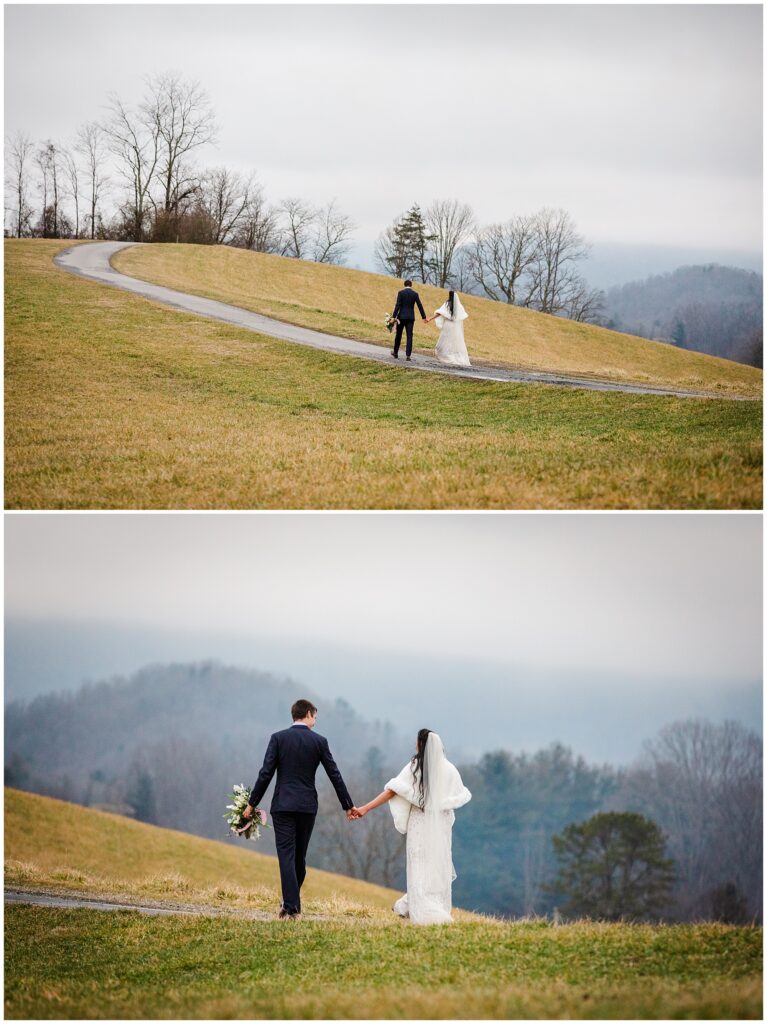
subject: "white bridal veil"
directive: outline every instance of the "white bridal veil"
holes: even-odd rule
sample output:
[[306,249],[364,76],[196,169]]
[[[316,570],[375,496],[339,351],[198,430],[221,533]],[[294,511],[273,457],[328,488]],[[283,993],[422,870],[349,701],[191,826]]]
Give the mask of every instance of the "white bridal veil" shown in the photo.
[[396,828],[407,835],[407,893],[394,904],[394,910],[402,916],[408,916],[414,924],[447,924],[451,922],[451,888],[455,873],[452,860],[452,830],[455,809],[471,800],[471,794],[463,785],[459,772],[446,758],[440,735],[428,732],[423,751],[422,766],[414,759],[406,764],[398,776],[387,783],[386,788],[395,792],[389,804]]
[[451,317],[449,306],[449,300],[446,300],[436,313],[437,321],[437,328],[442,329],[445,320],[459,322],[464,320],[469,317],[462,304],[458,293],[454,291],[453,304],[453,314]]
[[450,809],[446,807],[450,791],[449,763],[445,757],[443,744],[438,734],[430,732],[427,737],[424,753],[423,770],[425,798],[424,804],[425,828],[425,848],[430,854],[430,873],[434,881],[437,892],[456,877],[451,853],[450,830],[444,827],[444,815],[448,813],[453,817]]
[[[445,756],[442,741],[438,734],[430,732],[427,737],[424,755],[425,777],[427,796],[424,812],[428,806],[433,810],[453,810],[464,805],[471,799],[471,793],[463,784],[458,770]],[[413,772],[412,762],[408,762],[397,777],[389,780],[384,787],[398,794],[389,802],[395,826],[400,833],[406,834],[410,812],[414,806],[420,809],[420,789],[418,777]]]

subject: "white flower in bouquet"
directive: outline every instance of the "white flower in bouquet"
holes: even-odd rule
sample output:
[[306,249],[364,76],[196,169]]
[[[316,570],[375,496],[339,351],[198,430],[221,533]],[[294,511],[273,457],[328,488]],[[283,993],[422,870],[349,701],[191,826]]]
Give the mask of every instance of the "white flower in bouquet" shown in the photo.
[[242,783],[234,786],[231,795],[232,803],[226,805],[228,811],[223,816],[227,821],[230,833],[247,839],[258,840],[260,836],[260,827],[268,827],[266,811],[259,808],[254,810],[250,818],[245,818],[244,813],[249,804],[249,791]]

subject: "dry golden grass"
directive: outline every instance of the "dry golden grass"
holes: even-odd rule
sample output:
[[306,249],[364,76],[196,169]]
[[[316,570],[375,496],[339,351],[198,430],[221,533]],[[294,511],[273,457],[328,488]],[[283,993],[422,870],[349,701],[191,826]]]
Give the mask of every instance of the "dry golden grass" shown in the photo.
[[[6,787],[5,792],[5,884],[134,899],[144,898],[217,908],[275,910],[279,905],[279,872],[276,858],[260,853],[244,841],[218,842]],[[306,913],[339,917],[376,917],[376,911],[385,911],[385,921],[389,923],[393,901],[402,893],[310,867],[303,892]]]
[[761,408],[759,403],[665,398],[463,380],[416,373],[300,347],[176,311],[65,273],[51,263],[60,241],[6,241],[6,505],[10,508],[202,508],[760,508],[762,488]]
[[[386,313],[391,312],[401,281],[374,274],[230,248],[171,244],[135,247],[116,254],[114,266],[125,273],[161,285],[213,298],[288,322],[347,337],[391,346],[391,339],[381,324]],[[764,383],[761,370],[591,325],[579,323],[472,296],[461,297],[470,318],[466,325],[467,344],[474,360],[532,370],[546,370],[623,382],[677,387],[760,397]],[[432,352],[439,332],[433,323],[426,327],[416,320],[416,351]],[[416,284],[429,317],[443,302],[447,292],[432,286]]]

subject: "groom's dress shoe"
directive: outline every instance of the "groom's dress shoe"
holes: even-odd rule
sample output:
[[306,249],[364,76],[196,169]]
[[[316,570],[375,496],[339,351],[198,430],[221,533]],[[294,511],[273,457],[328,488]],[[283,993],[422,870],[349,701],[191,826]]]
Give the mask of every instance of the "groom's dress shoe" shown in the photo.
[[398,353],[397,353],[393,350],[392,349],[391,354],[394,358],[398,358]]
[[278,918],[281,920],[289,919],[290,920],[299,920],[301,916],[300,912],[291,912],[287,911],[283,906],[279,911]]
[[411,357],[409,356],[407,356],[406,359],[406,361],[411,361]]

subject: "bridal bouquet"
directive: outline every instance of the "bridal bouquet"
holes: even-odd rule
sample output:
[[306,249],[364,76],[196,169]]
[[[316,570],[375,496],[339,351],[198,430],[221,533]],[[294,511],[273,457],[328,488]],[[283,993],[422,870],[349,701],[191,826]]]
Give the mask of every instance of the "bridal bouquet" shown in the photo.
[[390,313],[385,317],[384,324],[387,330],[387,331],[391,332],[397,321]]
[[233,802],[227,805],[227,812],[223,816],[229,824],[229,832],[247,839],[258,840],[260,836],[260,827],[268,827],[266,812],[260,809],[255,809],[251,818],[244,818],[244,812],[248,805],[250,791],[243,784],[234,785],[230,798]]

